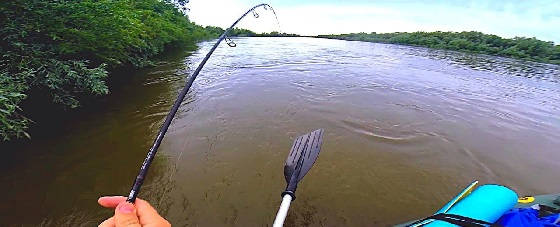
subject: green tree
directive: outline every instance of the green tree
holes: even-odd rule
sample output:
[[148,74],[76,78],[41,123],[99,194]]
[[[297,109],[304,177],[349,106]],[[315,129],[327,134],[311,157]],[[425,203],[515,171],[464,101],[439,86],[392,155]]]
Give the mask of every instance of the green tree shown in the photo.
[[71,108],[79,106],[81,97],[103,95],[109,92],[106,82],[111,69],[124,66],[143,67],[151,64],[150,58],[160,53],[168,46],[187,45],[193,46],[196,41],[207,38],[211,38],[214,34],[190,22],[187,16],[182,13],[185,1],[167,0],[85,0],[78,1],[63,0],[6,0],[0,2],[0,37],[2,41],[0,45],[0,122],[0,137],[4,140],[27,135],[25,131],[31,121],[23,116],[24,111],[18,106],[36,90],[46,91],[51,97],[52,103]]

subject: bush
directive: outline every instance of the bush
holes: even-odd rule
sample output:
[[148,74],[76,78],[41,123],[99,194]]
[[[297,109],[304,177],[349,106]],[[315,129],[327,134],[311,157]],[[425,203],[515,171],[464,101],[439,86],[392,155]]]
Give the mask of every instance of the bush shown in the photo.
[[66,0],[5,0],[0,3],[0,37],[2,41],[0,45],[0,104],[0,136],[4,141],[16,137],[28,136],[25,132],[31,121],[23,116],[23,111],[19,106],[29,95],[31,90],[44,90],[50,94],[52,102],[70,108],[74,108],[80,105],[80,97],[102,95],[109,93],[106,81],[109,75],[108,70],[128,65],[136,67],[141,67],[152,64],[149,59],[171,45],[192,45],[199,40],[213,37],[205,29],[190,22],[181,10],[183,6],[172,3],[185,2],[174,0],[84,0],[80,1]]
[[30,137],[25,131],[28,126],[29,120],[20,114],[19,113],[20,109],[17,105],[27,96],[22,92],[27,89],[26,84],[21,81],[16,81],[7,75],[8,74],[4,72],[0,74],[0,136],[2,140],[7,140],[13,136],[20,137],[25,136]]

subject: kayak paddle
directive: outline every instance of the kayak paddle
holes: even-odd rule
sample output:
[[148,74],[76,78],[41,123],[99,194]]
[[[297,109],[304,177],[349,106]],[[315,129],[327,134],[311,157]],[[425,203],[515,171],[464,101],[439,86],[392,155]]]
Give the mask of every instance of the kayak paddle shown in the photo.
[[296,196],[295,195],[297,185],[311,168],[316,160],[320,152],[323,139],[323,129],[318,129],[310,133],[298,137],[294,142],[288,157],[285,162],[284,169],[284,174],[287,185],[285,191],[281,194],[283,199],[272,227],[279,227],[283,226],[291,201],[295,200]]

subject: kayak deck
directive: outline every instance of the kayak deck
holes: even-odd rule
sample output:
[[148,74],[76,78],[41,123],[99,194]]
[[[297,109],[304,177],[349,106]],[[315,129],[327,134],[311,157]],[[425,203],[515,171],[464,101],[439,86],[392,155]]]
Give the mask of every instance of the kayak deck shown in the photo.
[[[528,196],[526,197],[531,197],[535,199],[529,202],[519,202],[513,207],[516,208],[523,208],[530,207],[537,204],[544,205],[557,209],[560,209],[560,193],[556,194],[541,195],[533,196]],[[416,220],[404,223],[395,225],[395,226],[400,227],[404,227],[409,225],[417,221],[418,220]]]

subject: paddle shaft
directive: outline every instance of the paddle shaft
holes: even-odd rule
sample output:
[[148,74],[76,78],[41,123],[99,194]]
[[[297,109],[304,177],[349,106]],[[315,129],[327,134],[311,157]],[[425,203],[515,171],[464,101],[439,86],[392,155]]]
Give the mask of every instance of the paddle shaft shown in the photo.
[[179,94],[165,120],[145,159],[135,180],[127,199],[128,202],[134,203],[146,176],[149,168],[166,133],[184,98],[201,70],[212,54],[222,41],[227,37],[227,33],[231,31],[241,19],[254,10],[259,7],[269,7],[274,11],[270,5],[266,4],[260,4],[253,7],[241,16],[227,29],[224,32],[206,55],[202,61],[195,70],[191,77],[187,81],[184,87]]
[[286,189],[282,194],[282,202],[274,222],[273,223],[273,227],[282,227],[285,219],[287,215],[291,201],[295,199],[295,192],[297,187],[299,174],[300,174],[301,170],[302,163],[304,159],[304,154],[299,156],[298,164],[291,176]]
[[280,207],[276,216],[275,220],[273,224],[273,227],[282,227],[288,212],[292,199],[292,197],[288,194],[287,194],[283,196],[283,199]]
[[299,165],[297,165],[295,170],[291,177],[286,190],[282,193],[282,202],[274,222],[273,223],[273,227],[282,227],[285,219],[287,215],[291,202],[291,201],[295,199],[295,189],[296,191],[298,181],[297,180],[301,170],[301,166],[303,158],[304,155],[300,155],[298,162]]

